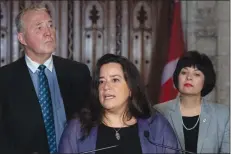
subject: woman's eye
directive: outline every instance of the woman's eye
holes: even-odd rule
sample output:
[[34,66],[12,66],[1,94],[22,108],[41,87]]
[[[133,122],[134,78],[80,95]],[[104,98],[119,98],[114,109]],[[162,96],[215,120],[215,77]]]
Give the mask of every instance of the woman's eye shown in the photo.
[[182,76],[183,75],[187,73],[184,71],[181,72]]
[[102,84],[103,83],[102,79],[100,82],[99,80],[99,84]]

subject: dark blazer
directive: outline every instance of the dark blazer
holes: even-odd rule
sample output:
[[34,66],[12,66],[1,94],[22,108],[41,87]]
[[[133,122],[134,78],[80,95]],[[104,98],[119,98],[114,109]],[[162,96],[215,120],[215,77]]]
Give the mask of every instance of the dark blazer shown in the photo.
[[[38,100],[28,68],[25,61],[25,57],[23,57],[18,60],[10,64],[0,68],[0,153],[30,153],[36,152],[44,154],[44,153],[48,153],[48,149],[46,133],[40,107]],[[88,96],[91,77],[88,67],[84,64],[54,56],[53,57],[53,61],[56,72],[59,85],[64,104],[66,115],[68,120],[71,119],[72,115],[80,109],[84,103],[85,100]]]

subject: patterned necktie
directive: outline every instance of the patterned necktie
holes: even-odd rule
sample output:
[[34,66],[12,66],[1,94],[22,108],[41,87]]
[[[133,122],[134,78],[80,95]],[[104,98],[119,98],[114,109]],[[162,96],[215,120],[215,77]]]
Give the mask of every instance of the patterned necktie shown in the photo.
[[50,151],[50,153],[54,153],[57,152],[56,143],[56,138],[54,120],[52,105],[52,102],[49,87],[48,81],[44,71],[45,71],[46,66],[42,65],[41,65],[37,68],[40,70],[38,74],[39,80],[39,96],[38,94],[39,101],[41,108],[44,122],[47,135],[48,143]]

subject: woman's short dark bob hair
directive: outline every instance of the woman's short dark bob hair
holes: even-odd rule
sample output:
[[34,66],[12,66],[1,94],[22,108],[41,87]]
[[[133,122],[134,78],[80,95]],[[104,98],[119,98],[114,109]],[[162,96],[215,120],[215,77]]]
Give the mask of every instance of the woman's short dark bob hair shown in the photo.
[[202,88],[201,95],[202,97],[205,96],[211,92],[215,85],[216,81],[216,75],[214,70],[213,65],[211,61],[207,55],[199,53],[198,51],[195,50],[191,51],[185,52],[179,60],[177,64],[176,68],[173,75],[173,81],[175,86],[179,91],[178,86],[178,77],[181,70],[185,67],[194,67],[201,71],[204,75],[205,77],[203,89]]

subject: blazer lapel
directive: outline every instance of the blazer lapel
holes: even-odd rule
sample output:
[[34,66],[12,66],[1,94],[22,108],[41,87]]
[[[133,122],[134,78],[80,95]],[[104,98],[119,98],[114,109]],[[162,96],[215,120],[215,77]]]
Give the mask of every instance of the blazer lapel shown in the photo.
[[200,119],[199,132],[198,137],[197,152],[197,153],[201,153],[205,138],[206,138],[209,126],[211,120],[211,116],[212,116],[210,112],[209,111],[209,107],[207,103],[206,103],[204,99],[202,99],[202,104]]
[[89,152],[95,150],[96,150],[96,143],[97,137],[98,127],[94,127],[94,129],[93,127],[88,137],[82,141],[79,141],[79,149],[78,153],[85,153],[83,152],[90,153],[96,153],[94,152]]
[[178,139],[180,143],[182,148],[185,149],[185,145],[184,136],[182,124],[182,117],[180,113],[181,113],[179,109],[179,99],[175,99],[174,103],[173,101],[172,104],[172,112],[171,110],[170,115],[172,122],[174,131],[177,133]]
[[142,153],[149,153],[153,152],[150,146],[149,146],[150,144],[146,137],[144,137],[144,131],[148,131],[150,132],[148,121],[149,120],[143,119],[138,119],[138,129],[140,141],[142,150]]

